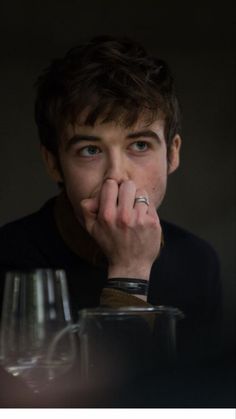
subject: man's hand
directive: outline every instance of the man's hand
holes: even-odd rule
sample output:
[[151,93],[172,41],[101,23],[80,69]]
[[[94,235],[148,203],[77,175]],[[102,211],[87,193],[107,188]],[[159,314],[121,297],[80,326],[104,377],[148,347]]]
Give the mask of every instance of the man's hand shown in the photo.
[[149,279],[150,272],[152,265],[160,250],[161,238],[161,228],[158,216],[154,205],[150,202],[149,206],[144,203],[140,202],[135,203],[135,198],[139,196],[148,196],[144,190],[137,189],[133,181],[125,181],[119,186],[115,180],[109,179],[104,182],[99,197],[87,199],[81,201],[81,207],[83,212],[85,224],[89,233],[97,242],[103,251],[108,260],[109,265],[108,274],[108,278],[120,277]]

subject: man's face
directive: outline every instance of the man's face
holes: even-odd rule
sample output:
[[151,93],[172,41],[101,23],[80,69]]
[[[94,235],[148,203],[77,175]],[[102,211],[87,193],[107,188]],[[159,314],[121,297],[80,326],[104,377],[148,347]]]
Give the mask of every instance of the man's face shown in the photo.
[[138,189],[145,190],[150,200],[158,209],[165,195],[168,173],[172,172],[178,167],[179,159],[180,138],[176,135],[171,149],[169,166],[167,162],[167,149],[164,134],[164,121],[160,119],[147,126],[141,118],[132,128],[126,128],[114,122],[104,123],[97,122],[94,126],[88,126],[79,123],[68,127],[59,149],[60,171],[51,160],[53,155],[47,156],[46,161],[54,180],[63,182],[68,196],[74,210],[82,221],[82,212],[79,204],[84,198],[98,197],[104,182],[107,178],[114,179],[119,185],[126,180],[132,180]]

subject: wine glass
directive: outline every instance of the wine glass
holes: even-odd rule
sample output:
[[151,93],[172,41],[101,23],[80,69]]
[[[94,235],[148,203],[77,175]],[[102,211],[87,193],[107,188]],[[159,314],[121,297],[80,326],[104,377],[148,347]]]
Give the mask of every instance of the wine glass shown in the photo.
[[5,369],[14,376],[19,377],[36,393],[41,391],[50,381],[69,370],[72,366],[75,359],[75,337],[72,333],[64,337],[57,346],[57,350],[53,353],[53,357],[48,358],[48,348],[51,342],[60,331],[71,324],[71,316],[65,271],[60,270],[39,269],[29,272],[11,271],[6,274],[0,331],[0,362]]

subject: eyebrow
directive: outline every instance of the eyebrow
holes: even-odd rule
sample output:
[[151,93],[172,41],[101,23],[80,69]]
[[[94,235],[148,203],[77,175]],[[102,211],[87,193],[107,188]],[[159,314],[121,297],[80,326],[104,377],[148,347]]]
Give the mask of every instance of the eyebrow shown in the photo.
[[127,138],[129,139],[146,138],[152,138],[156,139],[160,144],[161,140],[158,134],[152,130],[142,130],[144,131],[140,131],[128,134]]
[[[101,141],[101,137],[93,135],[80,134],[76,134],[67,141],[65,148],[67,152],[72,146],[76,144],[84,141],[88,142],[91,141],[95,142],[97,141]],[[126,136],[126,139],[150,138],[154,138],[156,140],[160,143],[161,143],[161,139],[157,133],[151,130],[142,130],[144,131],[139,131],[131,133]]]
[[66,151],[68,151],[70,147],[71,147],[76,144],[81,142],[84,141],[88,142],[89,141],[101,141],[101,138],[97,136],[81,134],[76,134],[68,140],[65,147]]

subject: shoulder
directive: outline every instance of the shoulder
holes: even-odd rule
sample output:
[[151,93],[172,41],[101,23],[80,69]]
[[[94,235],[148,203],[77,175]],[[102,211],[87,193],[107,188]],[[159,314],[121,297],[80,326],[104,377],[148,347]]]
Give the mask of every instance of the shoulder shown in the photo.
[[54,198],[46,202],[39,211],[36,212],[14,221],[6,224],[0,228],[0,266],[10,265],[15,266],[19,260],[30,260],[32,257],[32,253],[36,251],[37,247],[37,244],[45,234],[49,227],[53,216],[53,212]]
[[162,228],[163,230],[164,242],[167,248],[171,250],[175,248],[175,252],[180,253],[184,252],[186,255],[194,253],[196,257],[202,256],[212,257],[218,260],[218,255],[213,247],[210,243],[187,230],[174,224],[165,221],[161,221]]
[[49,218],[52,214],[54,202],[54,197],[45,203],[39,210],[31,214],[8,223],[4,225],[0,228],[0,241],[2,238],[18,236],[19,233],[23,233],[25,234],[30,233],[32,228],[36,227],[40,227],[40,223],[44,221]]

